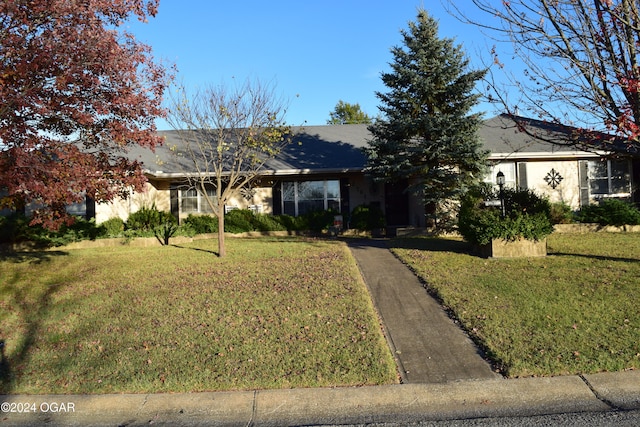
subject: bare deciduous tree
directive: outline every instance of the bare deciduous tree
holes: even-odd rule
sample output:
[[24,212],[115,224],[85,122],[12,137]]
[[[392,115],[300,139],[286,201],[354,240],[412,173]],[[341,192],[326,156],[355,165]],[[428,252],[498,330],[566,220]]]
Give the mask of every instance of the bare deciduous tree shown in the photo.
[[[476,8],[484,14],[471,18],[449,1],[450,10],[464,21],[481,27],[500,41],[510,41],[515,52],[525,66],[524,75],[512,75],[509,81],[517,88],[520,98],[515,102],[506,98],[504,88],[493,86],[494,100],[499,99],[510,113],[514,114],[519,110],[525,110],[537,118],[555,123],[578,126],[581,130],[565,142],[572,144],[587,141],[586,148],[603,148],[637,154],[640,150],[640,66],[639,62],[640,28],[639,4],[637,0],[520,0],[496,2],[488,0],[471,0]],[[501,58],[495,57],[495,64],[501,65]]]
[[190,169],[186,171],[189,186],[196,189],[218,219],[218,256],[225,256],[224,223],[225,205],[244,190],[249,190],[264,168],[266,162],[278,155],[290,141],[291,128],[284,123],[285,103],[275,95],[274,86],[248,80],[243,84],[229,88],[223,85],[209,87],[199,90],[191,97],[183,87],[177,92],[181,95],[172,98],[168,122],[178,132],[180,145],[172,148],[176,155],[184,157]]

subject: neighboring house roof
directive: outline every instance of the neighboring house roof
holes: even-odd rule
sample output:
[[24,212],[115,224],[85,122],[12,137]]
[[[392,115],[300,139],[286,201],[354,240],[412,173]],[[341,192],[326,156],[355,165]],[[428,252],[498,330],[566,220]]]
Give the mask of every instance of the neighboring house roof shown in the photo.
[[[557,125],[541,121],[519,117],[514,118],[526,127],[527,132],[524,132],[510,116],[503,114],[485,121],[479,130],[479,136],[485,148],[490,151],[490,160],[512,160],[556,158],[597,157],[605,153],[585,151],[566,143],[567,138],[575,128]],[[531,134],[541,137],[536,139]]]
[[[362,171],[366,165],[367,159],[362,149],[368,146],[371,135],[365,124],[292,127],[293,137],[292,142],[276,157],[266,161],[264,174],[285,175],[335,173]],[[538,159],[581,158],[596,157],[604,153],[594,153],[580,150],[575,147],[542,141],[522,132],[509,116],[501,115],[485,121],[479,132],[479,136],[485,148],[490,151],[490,160],[499,161],[514,161],[528,159]],[[148,149],[136,147],[128,155],[142,162],[148,174],[158,178],[170,178],[183,176],[194,169],[193,163],[188,156],[176,156],[176,147],[182,145],[178,131],[160,131],[159,134],[165,138],[165,144],[156,148],[155,153]],[[564,136],[574,128],[552,125],[544,122],[520,118],[527,121],[528,131],[540,134],[544,133],[545,139],[562,141]]]
[[606,155],[615,155],[631,157],[638,157],[640,153],[636,142],[626,140],[611,133],[585,129],[517,116],[503,114],[485,121],[479,132],[486,148],[490,150],[494,159],[506,157],[533,159],[537,158],[582,157],[598,157]]

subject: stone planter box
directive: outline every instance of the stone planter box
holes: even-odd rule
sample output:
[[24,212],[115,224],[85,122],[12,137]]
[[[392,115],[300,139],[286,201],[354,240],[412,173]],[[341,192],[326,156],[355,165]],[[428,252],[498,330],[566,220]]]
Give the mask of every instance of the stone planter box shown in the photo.
[[503,258],[526,257],[541,257],[547,255],[547,242],[546,238],[538,241],[522,239],[514,241],[508,241],[501,239],[497,239],[493,240],[488,244],[480,246],[479,249],[480,256],[487,258]]

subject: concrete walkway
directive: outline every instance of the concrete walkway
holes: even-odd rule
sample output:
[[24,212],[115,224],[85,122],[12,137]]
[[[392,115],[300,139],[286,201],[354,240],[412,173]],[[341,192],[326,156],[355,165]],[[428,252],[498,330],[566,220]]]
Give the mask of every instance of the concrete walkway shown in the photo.
[[395,257],[389,250],[385,240],[373,239],[347,241],[356,260],[384,325],[387,338],[394,353],[404,383],[442,383],[461,380],[496,379],[501,378],[482,357],[478,349],[465,333],[451,320],[437,301],[429,295],[419,280],[410,269]]

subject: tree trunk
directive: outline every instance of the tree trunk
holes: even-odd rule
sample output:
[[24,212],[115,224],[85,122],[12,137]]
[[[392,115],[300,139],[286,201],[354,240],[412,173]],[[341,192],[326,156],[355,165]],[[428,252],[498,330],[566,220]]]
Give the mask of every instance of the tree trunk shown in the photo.
[[218,256],[223,258],[226,254],[225,242],[224,223],[224,204],[218,210]]

